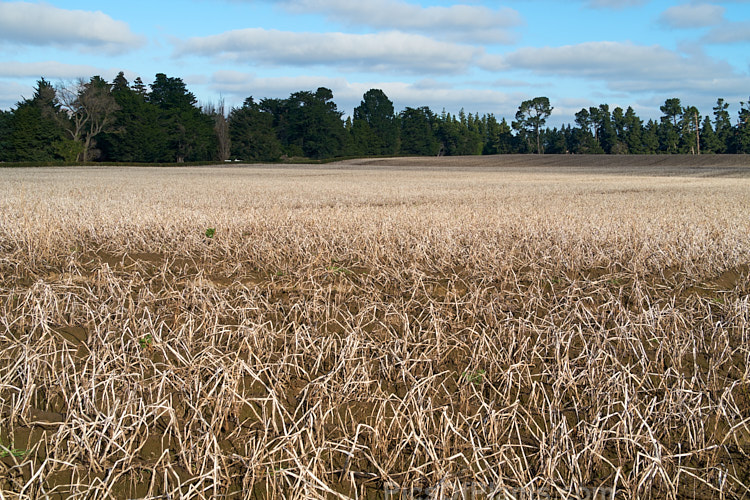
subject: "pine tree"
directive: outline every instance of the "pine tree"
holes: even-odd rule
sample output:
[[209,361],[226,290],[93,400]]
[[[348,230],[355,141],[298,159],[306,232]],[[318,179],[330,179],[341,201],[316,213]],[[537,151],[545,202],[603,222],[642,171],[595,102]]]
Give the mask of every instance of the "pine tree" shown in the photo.
[[750,100],[747,102],[740,102],[741,107],[738,113],[738,122],[736,136],[736,145],[735,149],[737,153],[743,153],[747,154],[750,153]]
[[437,123],[436,117],[428,107],[413,108],[407,107],[400,113],[401,133],[401,153],[406,155],[429,156],[436,156],[440,150],[440,145],[432,125]]
[[724,146],[718,136],[713,129],[710,118],[706,116],[703,122],[700,135],[701,147],[701,152],[705,154],[717,153],[722,150]]
[[[60,124],[63,117],[56,99],[56,93],[54,87],[42,77],[37,83],[32,99],[25,99],[17,104],[10,120],[10,133],[6,141],[8,148],[7,157],[12,161],[24,161],[47,162],[66,157],[65,152],[72,148],[71,141],[65,137],[63,129]],[[74,158],[73,154],[68,154],[66,159]]]
[[393,103],[381,89],[371,89],[365,93],[359,106],[354,109],[352,124],[352,130],[358,154],[373,155],[390,155],[395,154],[398,144],[398,131]]
[[719,98],[713,110],[714,120],[714,130],[720,144],[719,148],[714,152],[719,153],[728,153],[730,150],[733,137],[733,128],[731,124],[730,114],[728,113],[729,104],[725,102],[723,98]]
[[274,118],[270,112],[263,110],[259,104],[255,103],[252,97],[248,97],[244,102],[242,107],[233,109],[229,115],[229,131],[231,143],[231,156],[247,161],[278,161],[282,155],[282,145],[276,135],[273,124]]

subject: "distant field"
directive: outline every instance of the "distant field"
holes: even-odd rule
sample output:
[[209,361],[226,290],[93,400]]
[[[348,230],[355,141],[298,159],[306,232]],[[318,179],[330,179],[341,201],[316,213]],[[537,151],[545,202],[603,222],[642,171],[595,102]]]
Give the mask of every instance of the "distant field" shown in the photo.
[[508,170],[518,169],[547,171],[551,169],[562,169],[568,173],[579,171],[587,173],[594,172],[627,175],[648,175],[727,176],[746,177],[750,176],[750,157],[746,155],[498,155],[494,156],[448,157],[420,157],[353,160],[342,162],[348,166],[418,168],[488,168]]
[[710,498],[750,497],[750,168],[743,157],[507,157],[352,160],[329,165],[174,168],[49,168],[0,170],[0,491],[10,498],[165,498],[463,498]]

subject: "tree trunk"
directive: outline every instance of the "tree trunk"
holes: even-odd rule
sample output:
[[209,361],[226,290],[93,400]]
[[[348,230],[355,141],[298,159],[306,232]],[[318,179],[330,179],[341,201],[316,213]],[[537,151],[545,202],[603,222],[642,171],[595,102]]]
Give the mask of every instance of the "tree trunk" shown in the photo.
[[695,116],[695,120],[696,138],[696,142],[697,154],[700,155],[700,134],[698,118],[698,114],[696,112]]

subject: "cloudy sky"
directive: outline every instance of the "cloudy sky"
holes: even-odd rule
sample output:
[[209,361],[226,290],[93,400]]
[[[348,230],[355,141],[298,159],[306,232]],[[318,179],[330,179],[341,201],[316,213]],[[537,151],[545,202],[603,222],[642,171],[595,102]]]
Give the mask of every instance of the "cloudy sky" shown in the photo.
[[183,78],[201,102],[216,101],[222,96],[229,105],[238,105],[247,97],[286,97],[293,91],[330,87],[340,109],[349,115],[369,88],[382,88],[398,109],[427,105],[435,111],[491,113],[512,119],[521,100],[547,95],[555,109],[549,123],[571,123],[576,110],[601,103],[625,107],[632,105],[642,118],[656,118],[665,98],[676,97],[708,114],[719,96],[730,102],[734,122],[740,102],[750,99],[750,0],[719,1],[661,0],[506,0],[208,0],[100,2],[50,0],[46,2],[0,1],[0,109],[12,108],[21,96],[30,97],[35,82],[41,75],[55,83],[98,74],[111,80],[121,69],[131,81],[138,75],[149,84],[159,72]]

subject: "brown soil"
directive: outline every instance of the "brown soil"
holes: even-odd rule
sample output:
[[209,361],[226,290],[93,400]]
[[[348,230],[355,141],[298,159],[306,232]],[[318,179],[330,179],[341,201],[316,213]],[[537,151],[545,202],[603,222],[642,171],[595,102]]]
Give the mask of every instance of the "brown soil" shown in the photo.
[[563,172],[628,175],[654,175],[716,177],[750,177],[750,156],[746,155],[493,155],[487,156],[446,157],[405,157],[349,160],[332,164],[350,167],[379,168],[378,167],[472,169],[476,168],[533,171],[558,169]]

